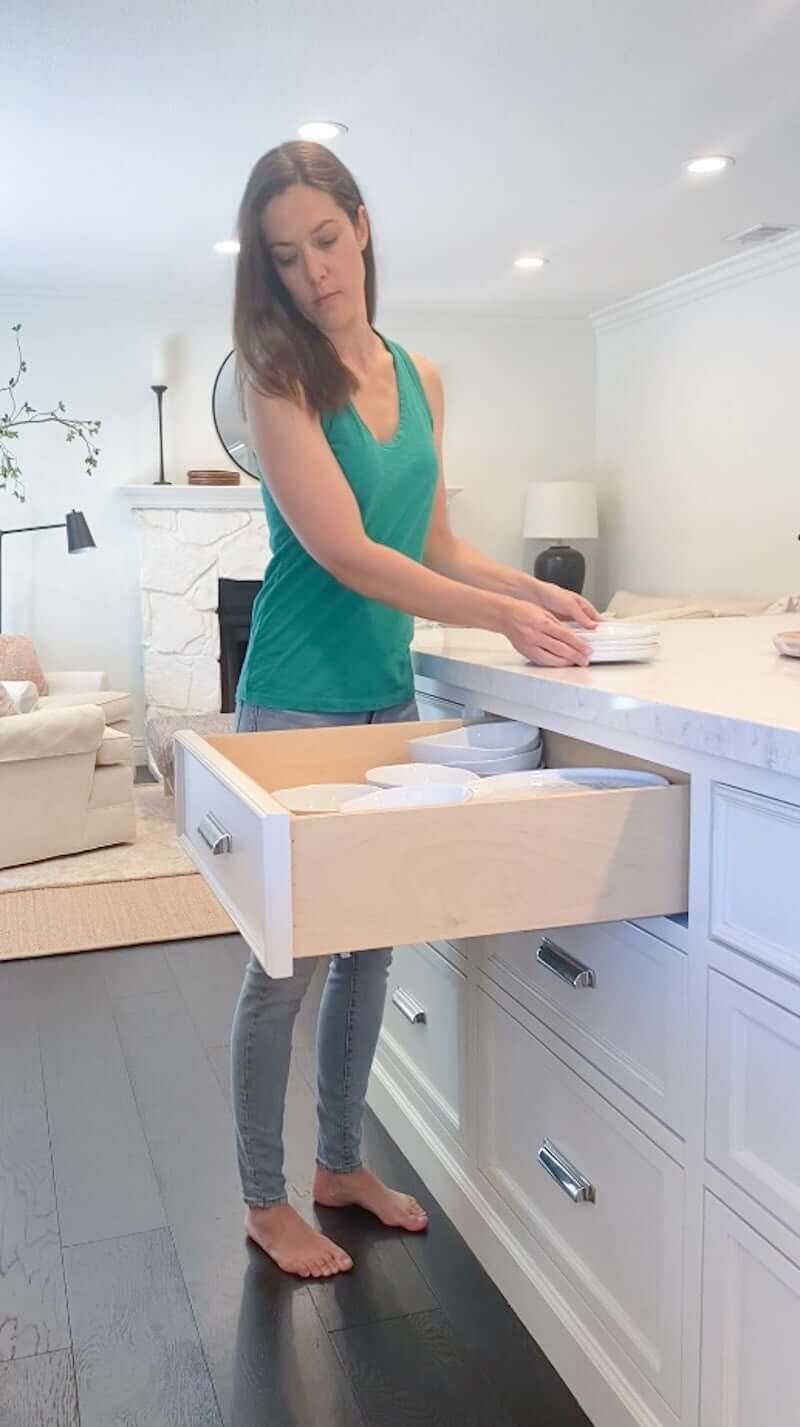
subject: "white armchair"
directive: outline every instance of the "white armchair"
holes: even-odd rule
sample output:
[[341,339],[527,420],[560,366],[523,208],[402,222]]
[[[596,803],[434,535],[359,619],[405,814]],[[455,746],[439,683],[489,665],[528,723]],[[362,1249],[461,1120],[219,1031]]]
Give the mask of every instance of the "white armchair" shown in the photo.
[[49,695],[41,698],[33,711],[0,719],[0,869],[135,839],[136,827],[133,782],[132,742],[129,733],[130,695],[105,690],[103,674],[48,674]]

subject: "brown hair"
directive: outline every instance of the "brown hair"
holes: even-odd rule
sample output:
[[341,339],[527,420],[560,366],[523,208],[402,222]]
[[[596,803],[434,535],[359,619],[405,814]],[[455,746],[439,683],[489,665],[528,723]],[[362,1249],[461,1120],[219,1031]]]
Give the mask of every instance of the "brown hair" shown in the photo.
[[[342,362],[330,340],[298,310],[276,271],[262,228],[262,215],[268,202],[294,184],[303,184],[329,194],[354,225],[363,199],[351,172],[328,148],[318,143],[291,141],[274,148],[259,158],[249,177],[240,206],[238,218],[239,253],[236,270],[233,325],[240,385],[246,379],[266,394],[305,400],[311,410],[318,412],[334,411],[345,405],[358,386],[355,378]],[[363,253],[365,272],[364,292],[369,323],[374,321],[376,298],[376,275],[371,233]]]

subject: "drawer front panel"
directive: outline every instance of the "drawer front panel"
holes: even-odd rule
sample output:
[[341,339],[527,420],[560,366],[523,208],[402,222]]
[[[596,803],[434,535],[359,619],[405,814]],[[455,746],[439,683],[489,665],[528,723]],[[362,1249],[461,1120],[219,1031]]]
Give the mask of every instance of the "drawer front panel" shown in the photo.
[[404,945],[395,950],[390,974],[382,1037],[383,1043],[399,1062],[430,1106],[456,1138],[460,1138],[463,1124],[463,1075],[465,1040],[466,979],[462,972],[430,945]]
[[800,865],[800,807],[720,784],[712,788],[712,857],[710,911],[710,936],[800,979],[800,907],[794,870]]
[[[712,970],[709,977],[709,1020],[707,1152],[709,1159],[800,1235],[800,1016]],[[789,994],[796,1011],[800,1011],[800,991]],[[787,988],[776,980],[776,991],[785,1001]]]
[[485,973],[524,1004],[622,1088],[679,1134],[685,1131],[685,1031],[687,1023],[687,959],[684,954],[637,927],[622,922],[475,939]]
[[800,1268],[787,1259],[714,1196],[706,1194],[703,1304],[702,1427],[794,1427],[800,1420]]
[[[514,931],[542,925],[578,925],[682,911],[687,905],[689,787],[685,784],[522,799],[510,798],[446,806],[307,816],[290,816],[271,795],[279,788],[317,782],[359,782],[374,765],[407,761],[409,736],[438,729],[431,723],[363,726],[221,736],[204,740],[189,732],[176,738],[178,799],[195,797],[195,805],[185,808],[186,847],[249,940],[266,945],[264,964],[271,975],[290,975],[293,958]],[[213,858],[199,842],[196,831],[211,784],[230,795],[217,794],[229,823],[237,800],[244,810],[237,842],[239,864],[248,826],[261,822],[263,852],[251,860],[253,885],[223,858]],[[587,758],[586,745],[560,739],[553,747],[554,766],[568,767],[570,756]],[[196,783],[194,793],[181,775],[182,763]],[[257,903],[265,906],[262,928],[257,928]],[[205,779],[201,798],[197,778]]]
[[[682,1169],[568,1068],[482,987],[478,994],[478,1075],[486,1097],[480,1108],[479,1165],[484,1174],[570,1280],[619,1344],[677,1412],[680,1398],[683,1178]],[[552,1152],[567,1163],[566,1176]]]

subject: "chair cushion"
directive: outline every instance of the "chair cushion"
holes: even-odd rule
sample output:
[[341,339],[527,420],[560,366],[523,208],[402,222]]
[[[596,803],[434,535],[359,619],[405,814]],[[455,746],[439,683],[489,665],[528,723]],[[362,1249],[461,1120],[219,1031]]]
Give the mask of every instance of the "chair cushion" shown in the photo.
[[47,682],[32,641],[27,636],[19,635],[0,634],[0,680],[29,680],[34,683],[41,695],[47,695]]
[[72,692],[53,695],[40,699],[39,707],[62,708],[89,704],[99,706],[103,711],[107,724],[115,724],[119,721],[130,716],[133,711],[133,701],[130,694],[111,690],[100,690],[88,692]]
[[133,742],[129,734],[118,731],[116,727],[106,727],[102,742],[96,754],[96,765],[101,766],[110,766],[118,764],[131,764],[133,760]]

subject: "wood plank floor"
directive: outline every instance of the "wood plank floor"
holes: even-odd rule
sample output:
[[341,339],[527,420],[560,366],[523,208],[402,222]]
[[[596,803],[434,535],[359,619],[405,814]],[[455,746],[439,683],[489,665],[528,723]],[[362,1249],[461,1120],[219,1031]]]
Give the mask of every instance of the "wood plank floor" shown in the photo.
[[432,1219],[426,1235],[399,1235],[357,1211],[314,1211],[310,1193],[315,1141],[313,1037],[321,977],[315,981],[298,1019],[286,1117],[286,1171],[293,1203],[347,1248],[357,1263],[353,1273],[328,1283],[306,1284],[284,1277],[243,1235],[228,1078],[230,1025],[247,953],[240,937],[219,938],[0,964],[0,1423],[8,1427],[334,1427],[591,1427],[571,1396],[412,1169],[374,1118],[367,1115],[365,1157],[376,1172],[424,1200]]

